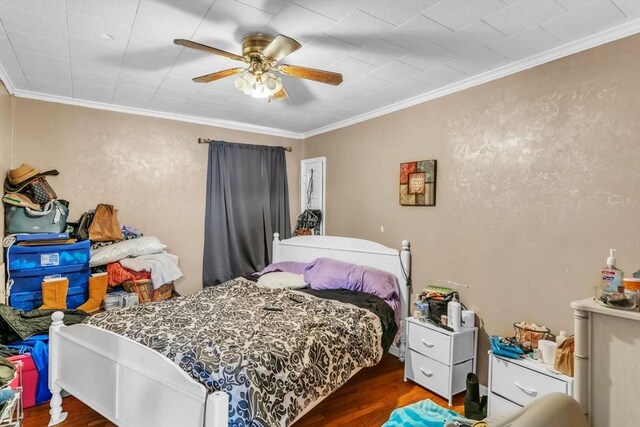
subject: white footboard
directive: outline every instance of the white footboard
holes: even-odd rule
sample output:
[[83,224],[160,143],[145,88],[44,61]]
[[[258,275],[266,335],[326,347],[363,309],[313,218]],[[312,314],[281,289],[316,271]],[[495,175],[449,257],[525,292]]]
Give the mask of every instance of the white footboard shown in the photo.
[[128,427],[165,426],[226,427],[228,422],[228,398],[225,392],[218,392],[208,395],[204,386],[195,381],[177,365],[156,351],[120,335],[90,325],[80,324],[67,327],[62,324],[63,312],[57,312],[52,315],[53,321],[50,332],[49,386],[52,392],[50,426],[63,422],[67,414],[62,412],[60,392],[64,389],[108,419],[119,426]]

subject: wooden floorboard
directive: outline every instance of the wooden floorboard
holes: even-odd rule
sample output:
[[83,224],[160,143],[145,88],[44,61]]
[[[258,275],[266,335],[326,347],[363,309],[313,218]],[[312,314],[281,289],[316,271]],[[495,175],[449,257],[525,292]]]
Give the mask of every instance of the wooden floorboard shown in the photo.
[[[429,399],[442,406],[447,407],[447,401],[410,381],[403,382],[403,364],[395,357],[386,355],[376,367],[363,369],[342,387],[327,398],[296,423],[294,427],[343,426],[380,426],[388,419],[392,410],[425,399]],[[65,427],[110,427],[114,425],[73,397],[68,397],[63,400],[63,410],[69,412],[68,420],[58,426]],[[41,427],[47,425],[49,418],[49,406],[47,404],[25,409],[24,427]],[[462,415],[463,409],[464,392],[454,397],[454,406],[450,408]]]

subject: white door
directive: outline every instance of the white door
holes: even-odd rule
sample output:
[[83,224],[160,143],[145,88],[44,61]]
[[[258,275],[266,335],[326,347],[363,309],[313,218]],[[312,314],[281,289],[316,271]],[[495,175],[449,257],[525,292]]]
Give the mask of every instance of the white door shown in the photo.
[[322,211],[322,218],[320,226],[320,234],[325,235],[325,225],[327,220],[325,206],[325,169],[326,157],[319,157],[301,161],[301,213],[306,209],[317,209]]

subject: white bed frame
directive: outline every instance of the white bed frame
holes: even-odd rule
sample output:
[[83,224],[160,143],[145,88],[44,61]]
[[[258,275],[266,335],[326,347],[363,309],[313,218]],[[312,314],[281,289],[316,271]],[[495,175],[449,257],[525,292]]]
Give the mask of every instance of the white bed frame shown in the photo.
[[[228,427],[228,396],[223,392],[208,394],[204,386],[193,379],[176,364],[158,352],[121,335],[86,324],[64,326],[62,312],[54,312],[49,341],[49,387],[52,392],[49,427],[66,420],[67,413],[62,411],[62,389],[71,394],[112,422],[123,427],[168,426]],[[407,316],[410,291],[407,280],[410,274],[410,262],[409,241],[403,241],[401,252],[370,241],[349,238],[322,236],[302,236],[280,241],[276,232],[273,243],[273,262],[286,261],[308,262],[319,257],[333,258],[356,264],[370,266],[393,273],[398,279],[401,291],[402,331],[400,344],[389,351],[403,360],[405,351],[404,320]]]

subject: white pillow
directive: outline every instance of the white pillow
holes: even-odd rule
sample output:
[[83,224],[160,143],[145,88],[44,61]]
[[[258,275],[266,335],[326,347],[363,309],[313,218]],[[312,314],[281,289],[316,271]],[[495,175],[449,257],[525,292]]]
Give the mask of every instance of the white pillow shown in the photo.
[[132,256],[137,256],[158,253],[162,252],[167,246],[163,244],[156,237],[148,236],[137,238],[119,242],[114,244],[102,247],[91,251],[89,266],[93,267],[108,264]]
[[286,272],[272,272],[261,276],[258,280],[257,285],[261,287],[276,289],[299,289],[307,287],[307,284],[304,280],[304,276],[301,274],[297,274]]

